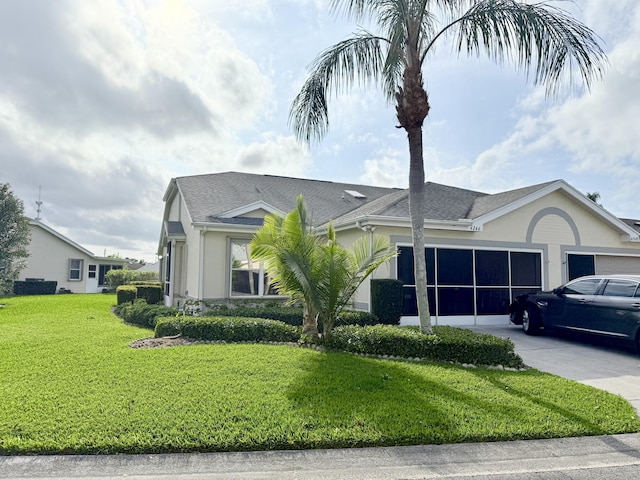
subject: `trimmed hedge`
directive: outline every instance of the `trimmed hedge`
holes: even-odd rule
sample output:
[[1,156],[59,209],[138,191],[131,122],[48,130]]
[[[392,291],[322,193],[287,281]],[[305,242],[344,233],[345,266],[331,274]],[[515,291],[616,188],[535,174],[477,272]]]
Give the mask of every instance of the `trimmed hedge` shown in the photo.
[[[230,308],[225,306],[217,306],[210,310],[207,316],[227,316],[240,317],[261,318],[280,321],[293,326],[302,326],[303,314],[302,308],[291,306],[277,306],[259,307],[239,306],[234,308]],[[373,325],[379,323],[378,318],[374,315],[368,312],[362,311],[343,311],[336,321],[335,326],[344,325]],[[323,326],[319,323],[318,327],[321,331]]]
[[137,294],[137,288],[134,286],[121,285],[116,288],[117,301],[117,305],[121,305],[127,303],[132,303],[135,301]]
[[210,309],[206,316],[227,317],[239,317],[260,318],[274,320],[282,322],[292,326],[301,326],[303,313],[302,309],[298,307],[288,306],[274,306],[262,307],[240,306],[231,308],[224,306],[217,306]]
[[17,295],[41,295],[56,294],[57,281],[48,281],[37,280],[33,281],[13,281],[13,293]]
[[176,316],[178,311],[174,308],[158,304],[153,304],[149,305],[144,299],[139,299],[131,302],[121,304],[116,307],[116,314],[122,318],[125,322],[147,328],[154,329],[158,318],[163,317]]
[[131,303],[137,299],[143,299],[149,304],[158,304],[162,303],[163,295],[164,294],[162,285],[155,282],[146,282],[142,284],[138,283],[129,285],[121,285],[116,288],[117,300],[118,305],[125,303]]
[[244,342],[257,342],[261,341],[274,342],[297,342],[300,337],[301,329],[282,322],[262,318],[236,317],[223,316],[217,317],[198,317],[180,316],[171,318],[158,318],[155,327],[155,336],[158,337],[179,335],[200,340],[211,341]]
[[524,367],[523,361],[514,351],[514,344],[509,340],[486,334],[479,334],[466,329],[444,326],[434,326],[434,335],[423,335],[417,327],[402,328],[386,325],[364,326],[342,326],[334,329],[330,338],[325,341],[325,346],[332,349],[356,353],[395,356],[406,358],[419,358],[442,362],[447,361],[479,365],[501,365],[505,367],[518,368]]
[[105,278],[107,285],[113,288],[130,283],[147,281],[158,282],[159,278],[158,272],[124,269],[111,269],[106,273]]
[[403,282],[396,279],[371,279],[371,310],[379,319],[380,323],[394,325],[399,325],[401,320],[403,303]]
[[344,325],[357,325],[361,326],[374,325],[381,323],[378,318],[375,314],[369,312],[363,311],[352,311],[342,311],[335,323],[334,327]]
[[132,286],[137,289],[136,298],[140,299],[144,299],[149,304],[158,304],[162,302],[164,293],[162,285],[157,282],[151,282],[139,283],[137,282],[126,286]]

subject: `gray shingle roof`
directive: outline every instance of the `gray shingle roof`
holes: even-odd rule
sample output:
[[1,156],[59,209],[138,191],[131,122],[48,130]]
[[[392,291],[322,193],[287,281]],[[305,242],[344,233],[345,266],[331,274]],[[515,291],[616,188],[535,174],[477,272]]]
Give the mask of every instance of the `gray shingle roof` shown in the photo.
[[167,221],[166,224],[166,231],[168,236],[173,236],[171,237],[180,236],[185,236],[185,233],[181,222],[177,221]]
[[[323,224],[382,196],[398,191],[397,189],[274,176],[231,172],[191,176],[176,178],[176,183],[182,194],[192,219],[196,223],[214,222],[216,217],[221,217],[224,213],[261,201],[283,212],[288,212],[295,208],[297,195],[303,194],[309,210],[316,225]],[[355,198],[344,191],[354,189],[367,197],[363,199]]]
[[504,192],[478,197],[473,204],[470,210],[464,218],[474,219],[521,199],[555,182],[554,181],[544,183]]
[[[283,212],[287,212],[295,208],[297,195],[303,194],[315,225],[322,225],[333,219],[336,224],[345,224],[367,216],[379,216],[409,219],[408,190],[275,176],[230,172],[176,178],[176,183],[183,196],[191,217],[195,223],[213,223],[260,226],[263,220],[243,217],[225,218],[224,213],[256,203],[263,202]],[[550,182],[495,194],[490,194],[428,182],[425,185],[425,220],[445,221],[472,220],[525,197],[555,182]],[[357,198],[349,194],[347,190],[357,191],[366,197]]]

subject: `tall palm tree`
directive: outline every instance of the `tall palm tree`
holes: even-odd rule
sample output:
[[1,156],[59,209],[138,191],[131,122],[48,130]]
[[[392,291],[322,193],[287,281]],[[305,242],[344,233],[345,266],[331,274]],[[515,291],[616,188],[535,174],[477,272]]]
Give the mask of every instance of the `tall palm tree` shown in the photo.
[[491,59],[499,63],[509,59],[527,73],[532,71],[534,84],[545,84],[549,95],[556,92],[566,74],[578,72],[582,81],[589,88],[593,80],[602,76],[606,58],[594,33],[564,10],[551,6],[550,2],[526,3],[513,0],[332,0],[331,9],[359,21],[372,20],[378,27],[379,33],[360,30],[352,37],[340,42],[321,53],[311,65],[310,75],[291,105],[290,121],[297,137],[307,142],[321,139],[328,131],[328,95],[340,93],[357,83],[379,82],[388,101],[395,104],[398,126],[407,132],[410,158],[409,197],[417,297],[421,328],[424,333],[431,333],[431,322],[427,297],[426,266],[424,255],[424,174],[422,126],[430,108],[428,95],[424,88],[422,73],[428,59],[439,42],[450,39],[458,52],[479,55],[482,51]]

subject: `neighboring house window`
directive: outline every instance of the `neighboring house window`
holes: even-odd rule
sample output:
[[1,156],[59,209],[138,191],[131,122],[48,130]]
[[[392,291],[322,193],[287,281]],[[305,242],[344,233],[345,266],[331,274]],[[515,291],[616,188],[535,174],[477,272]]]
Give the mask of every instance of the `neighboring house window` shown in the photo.
[[97,270],[97,266],[95,265],[89,265],[88,268],[88,278],[96,278]]
[[267,274],[265,272],[262,264],[251,259],[250,255],[249,246],[250,240],[234,240],[231,240],[231,291],[230,293],[232,297],[243,296],[256,296],[277,295],[271,284]]
[[69,281],[78,281],[82,280],[82,275],[83,259],[69,259]]
[[106,285],[105,277],[106,273],[112,269],[116,270],[121,269],[124,267],[121,265],[99,265],[98,284],[99,286],[103,286]]
[[[508,314],[508,306],[511,300],[520,294],[540,290],[542,285],[541,264],[541,253],[500,250],[440,248],[426,248],[428,298],[431,315],[447,316],[500,315]],[[403,315],[417,315],[417,306],[413,260],[413,248],[408,246],[400,246],[397,262],[398,279],[404,282],[403,295]]]

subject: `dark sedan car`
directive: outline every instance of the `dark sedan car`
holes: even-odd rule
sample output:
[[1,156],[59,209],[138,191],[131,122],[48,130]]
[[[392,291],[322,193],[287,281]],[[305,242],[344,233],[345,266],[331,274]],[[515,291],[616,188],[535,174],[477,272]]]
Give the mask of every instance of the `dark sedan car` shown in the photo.
[[511,323],[523,326],[524,332],[530,335],[536,335],[542,327],[546,330],[562,330],[586,333],[633,342],[640,348],[640,275],[596,275],[577,278],[554,290],[518,296],[510,306]]

